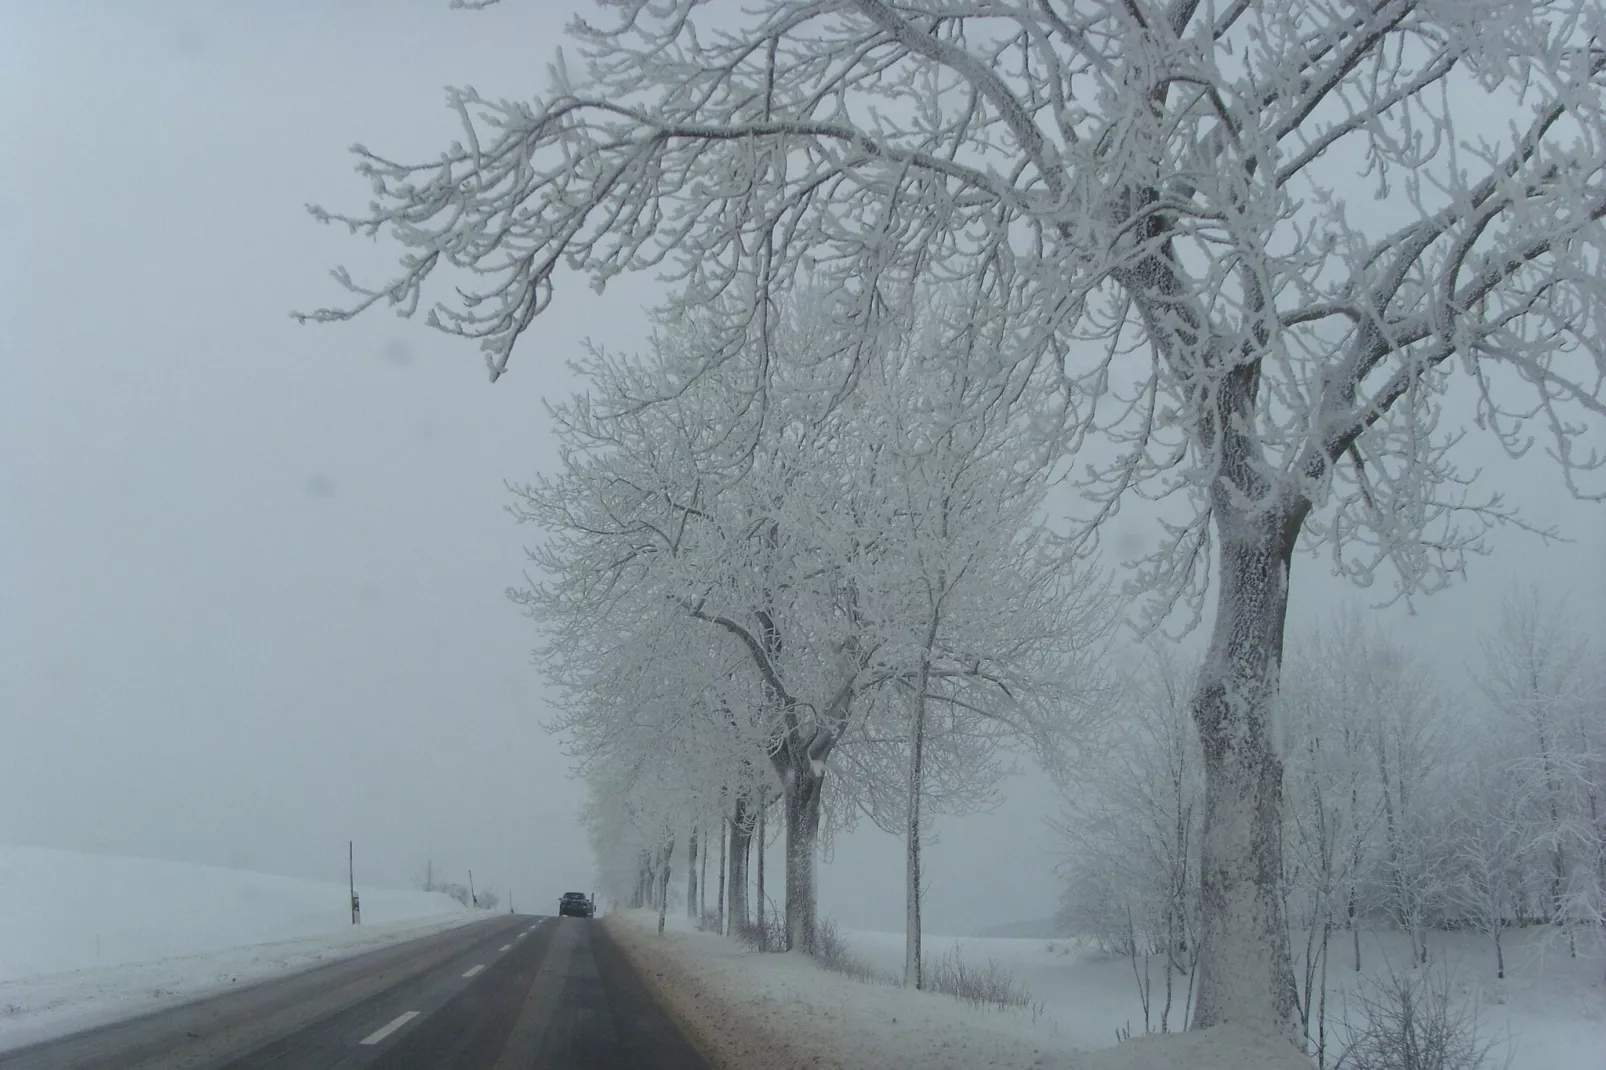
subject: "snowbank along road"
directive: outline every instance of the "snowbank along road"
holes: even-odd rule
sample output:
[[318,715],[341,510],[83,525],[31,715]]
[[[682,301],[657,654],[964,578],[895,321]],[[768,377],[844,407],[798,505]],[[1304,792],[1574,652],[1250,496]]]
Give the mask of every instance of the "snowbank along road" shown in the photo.
[[708,1070],[649,994],[600,924],[581,919],[506,916],[472,924],[169,1010],[1,1055],[3,1070],[75,1067],[127,1070],[212,1070],[216,1068],[385,1068],[389,1070],[482,1070],[634,1067],[644,1070]]

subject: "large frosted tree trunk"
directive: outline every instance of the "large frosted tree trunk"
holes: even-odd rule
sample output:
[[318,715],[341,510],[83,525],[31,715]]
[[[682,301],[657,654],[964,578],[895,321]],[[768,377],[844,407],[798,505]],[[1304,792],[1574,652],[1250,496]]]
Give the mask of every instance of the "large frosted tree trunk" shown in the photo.
[[748,886],[748,862],[752,832],[749,823],[751,817],[746,794],[740,794],[736,798],[730,825],[728,895],[728,932],[738,933],[747,926],[749,919],[747,898]]
[[817,884],[816,861],[824,775],[823,766],[798,763],[789,767],[783,775],[786,840],[785,903],[786,950],[814,951],[817,919]]
[[1192,712],[1203,746],[1206,792],[1201,861],[1202,943],[1194,1024],[1199,1029],[1230,1022],[1266,1032],[1298,1036],[1296,994],[1281,887],[1283,770],[1272,725],[1281,659],[1291,553],[1303,512],[1263,507],[1252,514],[1217,498],[1215,522],[1219,543],[1218,606],[1210,647],[1192,701]]

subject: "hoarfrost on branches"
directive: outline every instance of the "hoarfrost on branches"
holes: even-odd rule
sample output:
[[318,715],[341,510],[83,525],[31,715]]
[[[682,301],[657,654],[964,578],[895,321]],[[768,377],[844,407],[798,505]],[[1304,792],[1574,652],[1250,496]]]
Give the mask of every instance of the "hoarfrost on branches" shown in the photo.
[[[813,950],[816,864],[820,839],[861,811],[902,833],[907,813],[912,859],[918,854],[919,810],[971,807],[991,794],[997,748],[1011,739],[1027,744],[1050,768],[1061,768],[1101,692],[1096,656],[1113,619],[1099,585],[1083,569],[1064,569],[1037,517],[1047,485],[1044,466],[1018,450],[1030,409],[1000,403],[993,388],[956,374],[943,390],[931,329],[907,323],[864,354],[832,344],[842,333],[820,295],[807,295],[777,311],[774,338],[710,369],[694,363],[711,335],[702,315],[661,333],[654,353],[631,361],[598,353],[587,366],[592,390],[553,410],[565,456],[562,471],[515,489],[515,515],[547,530],[531,557],[542,574],[514,592],[550,637],[541,656],[565,697],[554,728],[569,738],[585,771],[598,762],[662,763],[670,754],[683,769],[684,815],[718,813],[733,831],[778,798],[785,819],[787,946]],[[760,359],[775,359],[763,405],[752,405],[749,376]],[[911,690],[935,709],[929,731],[902,715]],[[853,361],[862,387],[840,400],[832,390],[844,361]]]
[[[1589,438],[1605,415],[1606,15],[1596,0],[1383,0],[1365,5],[1185,0],[1079,0],[1075,4],[769,0],[730,12],[688,2],[608,3],[604,24],[575,23],[580,65],[553,62],[548,93],[534,102],[490,101],[465,88],[449,95],[465,136],[435,159],[411,165],[359,149],[359,169],[377,191],[367,212],[315,214],[405,246],[397,275],[373,285],[336,273],[355,301],[305,317],[337,320],[385,302],[411,315],[442,268],[457,287],[427,312],[432,325],[480,342],[494,379],[568,270],[601,287],[623,271],[657,271],[681,314],[724,302],[699,361],[712,370],[769,330],[778,297],[809,284],[848,295],[840,322],[874,332],[884,296],[918,280],[950,286],[963,306],[943,349],[1017,398],[1047,390],[1059,403],[1043,432],[1070,452],[1096,439],[1115,455],[1076,472],[1085,506],[1074,532],[1085,547],[1132,493],[1187,502],[1135,576],[1155,624],[1181,603],[1195,622],[1215,590],[1213,635],[1191,706],[1206,768],[1201,880],[1204,945],[1196,1020],[1296,1031],[1280,884],[1282,769],[1271,724],[1294,547],[1323,548],[1333,571],[1366,585],[1386,571],[1397,597],[1438,589],[1458,573],[1490,524],[1522,522],[1455,467],[1452,450],[1465,432],[1446,402],[1459,383],[1473,395],[1477,425],[1518,456],[1540,442],[1575,494],[1599,499],[1605,457]],[[763,362],[750,391],[762,400],[773,369]],[[1378,203],[1362,213],[1349,202],[1369,191]],[[852,362],[835,395],[852,391]]]

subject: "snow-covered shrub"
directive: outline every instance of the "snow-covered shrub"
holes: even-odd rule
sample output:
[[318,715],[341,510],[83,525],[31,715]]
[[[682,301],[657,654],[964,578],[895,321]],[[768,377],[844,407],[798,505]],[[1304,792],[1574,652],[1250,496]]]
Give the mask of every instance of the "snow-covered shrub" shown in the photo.
[[862,982],[874,984],[897,984],[898,978],[889,972],[875,968],[854,955],[834,920],[829,918],[820,918],[817,924],[813,957],[824,968]]
[[775,911],[768,911],[762,926],[752,922],[741,923],[735,926],[732,931],[743,944],[757,951],[783,951],[786,946],[786,931],[784,917]]
[[1333,1070],[1476,1070],[1495,1065],[1497,1043],[1488,1039],[1476,1005],[1461,1002],[1452,992],[1449,976],[1443,969],[1417,966],[1402,971],[1391,966],[1355,995],[1356,1010],[1340,1028],[1341,1049]]
[[954,947],[935,959],[926,961],[923,968],[925,990],[952,996],[979,1007],[1003,1009],[1014,1008],[1031,1009],[1036,1015],[1042,1008],[1024,984],[1017,980],[1011,972],[991,958],[983,965],[978,967],[965,962],[958,948]]

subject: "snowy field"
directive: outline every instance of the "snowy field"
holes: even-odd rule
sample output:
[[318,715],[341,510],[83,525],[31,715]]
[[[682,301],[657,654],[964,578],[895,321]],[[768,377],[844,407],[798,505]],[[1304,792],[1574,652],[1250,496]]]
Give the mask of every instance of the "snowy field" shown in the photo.
[[[956,947],[967,964],[1000,963],[1029,988],[1041,1012],[981,1010],[938,996],[852,982],[794,955],[759,955],[714,935],[689,931],[687,921],[670,918],[670,932],[662,940],[651,930],[656,917],[625,911],[614,922],[679,1015],[703,1023],[701,1041],[733,1066],[762,1065],[775,1070],[795,1066],[971,1068],[1066,1067],[1075,1070],[1144,1070],[1170,1067],[1293,1070],[1311,1063],[1251,1039],[1194,1034],[1142,1041],[1142,1012],[1130,962],[1100,958],[1063,940],[927,937],[928,961]],[[1606,1065],[1606,959],[1598,953],[1578,959],[1525,933],[1508,937],[1508,979],[1496,981],[1486,941],[1453,933],[1437,939],[1433,953],[1451,967],[1455,992],[1478,1003],[1487,1037],[1498,1040],[1493,1067],[1509,1052],[1511,1070],[1602,1070]],[[844,934],[857,958],[889,972],[902,971],[902,934],[851,931]],[[1363,963],[1368,969],[1405,950],[1386,938],[1363,943]],[[1329,980],[1329,1013],[1341,1014],[1350,977],[1335,969]],[[1116,1030],[1129,1025],[1139,1040],[1117,1046]]]
[[0,1051],[181,1002],[238,984],[277,976],[482,917],[444,894],[360,888],[363,925],[351,926],[345,885],[198,865],[76,853],[41,848],[0,846]]
[[[1435,933],[1428,938],[1434,959],[1448,968],[1453,992],[1475,1003],[1488,1039],[1499,1041],[1493,1065],[1510,1052],[1510,1070],[1603,1070],[1606,1066],[1606,961],[1597,946],[1592,954],[1569,958],[1564,944],[1542,930],[1530,929],[1506,935],[1507,978],[1496,978],[1492,943],[1485,937],[1461,933]],[[996,960],[1026,986],[1064,1033],[1089,1048],[1116,1044],[1115,1029],[1130,1027],[1134,1037],[1143,1033],[1143,1014],[1131,961],[1097,956],[1066,940],[928,937],[924,940],[927,962],[957,948],[965,963],[980,965]],[[843,934],[859,958],[875,967],[902,972],[903,934],[851,930]],[[1385,960],[1403,965],[1409,961],[1408,942],[1396,933],[1363,934],[1362,951],[1363,976],[1384,967]],[[1347,990],[1357,979],[1352,970],[1333,968],[1328,977],[1330,1018],[1344,1013]],[[1331,949],[1335,968],[1351,963],[1347,933],[1336,935]],[[1157,965],[1152,972],[1156,1028],[1164,983]],[[1184,998],[1179,990],[1172,1022],[1178,1026]]]

